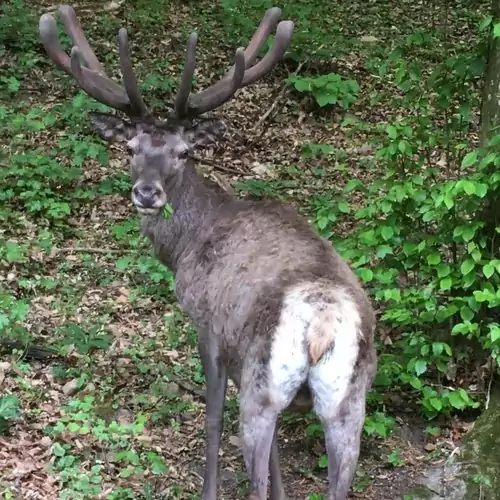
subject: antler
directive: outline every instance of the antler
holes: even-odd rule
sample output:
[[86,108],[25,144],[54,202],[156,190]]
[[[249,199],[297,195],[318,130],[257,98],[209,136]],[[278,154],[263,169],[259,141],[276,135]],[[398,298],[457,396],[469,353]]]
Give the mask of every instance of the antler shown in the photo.
[[[208,88],[194,95],[190,96],[191,83],[195,68],[195,62],[197,38],[196,33],[192,33],[189,38],[185,65],[175,103],[175,112],[178,118],[191,118],[218,107],[230,99],[238,89],[249,85],[269,73],[282,57],[290,44],[294,26],[293,21],[281,21],[278,25],[278,21],[281,16],[281,8],[275,7],[267,10],[259,26],[246,49],[238,48],[235,55],[235,62],[233,66],[221,80]],[[276,36],[270,49],[261,61],[254,65],[259,51],[276,25]]]
[[[58,10],[66,30],[74,45],[71,51],[71,58],[66,54],[59,43],[56,21],[51,14],[43,14],[40,19],[39,31],[42,42],[48,55],[59,68],[75,78],[80,87],[92,97],[106,105],[125,113],[133,119],[147,120],[152,118],[143,101],[131,63],[127,32],[124,27],[119,30],[118,41],[120,62],[123,76],[124,88],[107,76],[101,64],[92,50],[79,23],[73,8],[67,5],[61,5]],[[82,57],[87,67],[82,66],[80,61]]]
[[[97,100],[115,109],[123,112],[133,119],[138,120],[155,121],[142,98],[131,62],[127,32],[125,28],[121,28],[118,35],[119,55],[124,87],[106,75],[103,67],[92,50],[79,23],[73,8],[67,5],[61,5],[58,10],[66,31],[74,44],[70,58],[64,51],[59,42],[56,22],[53,16],[49,14],[42,15],[39,24],[40,37],[47,53],[56,65],[68,74],[73,76],[84,91]],[[218,107],[230,99],[238,89],[246,86],[268,74],[282,57],[290,44],[294,26],[293,21],[278,21],[281,16],[281,9],[274,7],[267,11],[246,49],[237,48],[234,65],[220,81],[197,94],[191,95],[191,87],[196,61],[197,33],[192,33],[188,39],[186,60],[174,106],[176,117],[182,119],[195,117]],[[276,36],[270,49],[261,61],[254,65],[258,54],[274,27],[276,27]],[[87,67],[81,65],[80,59],[83,59]]]

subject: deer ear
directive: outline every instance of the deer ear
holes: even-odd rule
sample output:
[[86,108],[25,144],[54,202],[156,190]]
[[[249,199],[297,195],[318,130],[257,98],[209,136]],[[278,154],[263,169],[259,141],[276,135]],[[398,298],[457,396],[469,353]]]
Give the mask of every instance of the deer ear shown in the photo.
[[110,142],[126,142],[133,138],[141,132],[137,126],[120,118],[115,115],[97,112],[92,112],[88,115],[93,127],[98,133],[101,138]]
[[223,121],[213,118],[209,118],[201,121],[192,127],[186,130],[184,136],[187,143],[193,148],[215,144],[223,137],[227,129],[227,128]]

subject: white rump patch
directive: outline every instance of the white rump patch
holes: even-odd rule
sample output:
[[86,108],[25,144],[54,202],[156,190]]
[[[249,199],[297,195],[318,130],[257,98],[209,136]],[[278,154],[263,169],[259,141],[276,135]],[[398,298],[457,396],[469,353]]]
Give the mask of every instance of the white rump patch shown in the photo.
[[[285,294],[280,319],[274,333],[269,364],[269,393],[272,404],[281,410],[289,405],[302,384],[308,379],[314,398],[314,408],[321,417],[334,413],[346,394],[359,351],[360,329],[361,320],[354,301],[345,291],[339,288],[325,288],[323,283],[309,283],[297,285]],[[328,322],[320,327],[333,341],[329,343],[325,354],[321,357],[316,365],[312,366],[310,361],[308,340],[314,337],[318,329],[318,319]],[[317,303],[308,298],[316,291],[319,295]],[[322,295],[328,295],[328,302],[321,300]],[[330,350],[329,345],[335,346]]]

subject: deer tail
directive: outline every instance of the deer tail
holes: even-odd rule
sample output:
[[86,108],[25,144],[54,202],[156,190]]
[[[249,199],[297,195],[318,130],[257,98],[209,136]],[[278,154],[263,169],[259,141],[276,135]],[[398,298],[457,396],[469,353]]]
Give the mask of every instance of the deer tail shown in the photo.
[[313,366],[317,364],[328,349],[334,344],[335,336],[336,313],[335,306],[331,306],[319,312],[312,322],[307,332],[307,339],[309,359],[311,366]]

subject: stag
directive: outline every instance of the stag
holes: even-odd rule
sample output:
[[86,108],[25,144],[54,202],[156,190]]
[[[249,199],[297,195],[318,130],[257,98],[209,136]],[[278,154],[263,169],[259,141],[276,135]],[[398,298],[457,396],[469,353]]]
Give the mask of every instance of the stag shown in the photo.
[[[164,122],[154,118],[143,101],[132,66],[126,29],[119,29],[118,42],[123,86],[108,77],[92,50],[70,5],[59,7],[60,18],[74,46],[69,57],[60,46],[54,16],[45,13],[40,19],[39,32],[47,54],[58,67],[73,77],[88,95],[128,116],[128,121],[115,114],[91,113],[89,119],[103,140],[125,142],[129,151],[133,186],[131,200],[141,214],[141,231],[152,243],[157,259],[174,271],[176,298],[197,329],[199,350],[206,379],[206,440],[203,500],[216,500],[224,403],[229,376],[240,391],[240,428],[244,460],[251,482],[251,500],[266,500],[269,471],[271,499],[286,499],[280,471],[277,441],[277,419],[285,409],[313,408],[323,424],[328,461],[328,500],[346,500],[359,455],[366,396],[376,372],[377,357],[374,345],[375,316],[370,303],[353,271],[307,221],[287,205],[273,200],[242,200],[212,187],[197,172],[191,154],[195,148],[213,144],[222,138],[227,128],[220,119],[200,116],[219,107],[232,98],[236,91],[261,79],[281,60],[290,43],[294,26],[291,21],[280,21],[281,9],[269,8],[247,47],[236,49],[233,66],[220,81],[194,95],[191,91],[197,41],[196,32],[189,35],[185,63],[172,112]],[[257,62],[259,52],[275,27],[277,32],[269,51]],[[168,201],[174,214],[166,219],[162,211]]]

